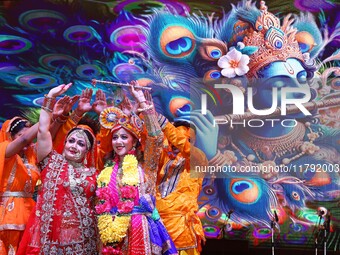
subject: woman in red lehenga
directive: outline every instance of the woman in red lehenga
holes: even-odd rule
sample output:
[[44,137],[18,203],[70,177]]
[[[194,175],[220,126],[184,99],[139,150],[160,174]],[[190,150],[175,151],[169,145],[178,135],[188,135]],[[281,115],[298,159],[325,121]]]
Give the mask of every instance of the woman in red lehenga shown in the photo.
[[31,216],[24,236],[17,255],[23,254],[30,255],[40,254],[51,255],[56,254],[60,255],[65,254],[81,254],[94,255],[98,254],[98,237],[93,201],[95,193],[97,172],[95,168],[95,159],[96,141],[95,136],[91,128],[86,125],[79,125],[69,131],[67,136],[62,154],[59,154],[52,149],[52,138],[49,130],[51,119],[51,110],[55,101],[55,98],[65,92],[72,84],[64,85],[64,84],[50,90],[47,96],[40,115],[38,136],[37,143],[37,159],[40,165],[41,170],[42,188],[39,193],[35,212]]

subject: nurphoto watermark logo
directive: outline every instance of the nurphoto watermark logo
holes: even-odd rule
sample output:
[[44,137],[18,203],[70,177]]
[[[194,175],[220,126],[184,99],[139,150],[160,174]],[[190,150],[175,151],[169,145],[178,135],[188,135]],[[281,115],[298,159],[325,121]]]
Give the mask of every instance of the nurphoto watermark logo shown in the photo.
[[[272,87],[270,91],[267,88],[268,107],[262,105],[255,100],[256,94],[253,87],[249,87],[246,89],[242,89],[236,85],[228,84],[215,84],[214,87],[215,91],[221,90],[229,92],[230,99],[232,100],[231,110],[231,114],[225,115],[215,116],[214,124],[235,126],[238,125],[245,127],[261,127],[268,124],[274,127],[277,123],[284,127],[293,127],[297,125],[297,121],[293,118],[281,118],[290,114],[302,113],[305,116],[310,116],[311,114],[306,105],[312,98],[310,86],[306,85],[299,87],[281,87],[283,88]],[[208,95],[204,93],[201,96],[201,110],[202,114],[206,114],[208,109]],[[255,104],[260,105],[261,109],[256,109]],[[230,113],[230,106],[228,110]]]

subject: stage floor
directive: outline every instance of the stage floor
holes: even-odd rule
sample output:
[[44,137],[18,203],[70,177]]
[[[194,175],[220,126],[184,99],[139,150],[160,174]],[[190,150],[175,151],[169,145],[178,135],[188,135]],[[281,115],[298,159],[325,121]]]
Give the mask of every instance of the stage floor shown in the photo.
[[[269,248],[255,247],[250,247],[247,240],[228,240],[224,239],[220,240],[214,239],[208,239],[206,243],[203,248],[201,255],[272,255],[272,251],[270,247]],[[316,255],[316,251],[312,247],[310,248],[278,247],[274,248],[274,255]],[[340,251],[335,251],[327,250],[326,255],[340,255]],[[324,255],[324,249],[319,248],[317,252],[318,255]]]

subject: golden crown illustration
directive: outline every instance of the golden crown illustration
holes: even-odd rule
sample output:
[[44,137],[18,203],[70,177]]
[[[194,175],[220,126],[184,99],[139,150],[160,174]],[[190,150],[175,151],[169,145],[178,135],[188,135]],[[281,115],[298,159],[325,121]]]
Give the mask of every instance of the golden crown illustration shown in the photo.
[[243,40],[244,46],[254,46],[258,48],[256,52],[250,55],[249,71],[246,75],[250,78],[257,78],[257,73],[260,69],[269,64],[276,61],[285,61],[289,58],[295,58],[304,61],[304,59],[295,36],[297,31],[290,26],[294,21],[289,13],[284,19],[281,27],[280,21],[277,17],[268,11],[264,1],[260,1],[260,10],[261,14],[256,21],[255,28],[252,26],[246,26],[243,21],[239,21],[235,24],[234,29],[235,31],[235,26],[242,26],[247,28],[242,31],[244,36]]

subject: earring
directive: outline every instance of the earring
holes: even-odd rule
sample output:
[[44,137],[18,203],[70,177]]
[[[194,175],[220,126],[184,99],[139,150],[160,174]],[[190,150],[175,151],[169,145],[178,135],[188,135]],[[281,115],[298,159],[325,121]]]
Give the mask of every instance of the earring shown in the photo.
[[87,165],[87,158],[85,156],[84,162],[83,160],[84,165]]

